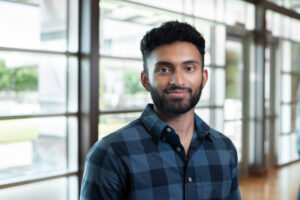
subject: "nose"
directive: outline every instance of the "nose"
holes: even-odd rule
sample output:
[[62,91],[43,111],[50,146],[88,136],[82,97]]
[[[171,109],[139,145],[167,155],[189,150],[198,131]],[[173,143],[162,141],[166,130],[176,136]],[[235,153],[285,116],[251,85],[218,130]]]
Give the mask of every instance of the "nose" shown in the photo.
[[185,83],[184,79],[184,75],[178,70],[174,71],[174,72],[171,77],[170,84],[172,85],[183,86]]

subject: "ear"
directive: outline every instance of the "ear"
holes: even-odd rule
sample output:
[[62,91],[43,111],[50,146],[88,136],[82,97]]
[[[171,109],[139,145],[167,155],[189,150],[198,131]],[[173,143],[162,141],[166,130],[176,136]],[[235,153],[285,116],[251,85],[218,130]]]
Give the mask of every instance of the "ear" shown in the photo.
[[203,73],[202,77],[203,81],[202,79],[203,83],[203,88],[204,88],[207,82],[208,78],[208,71],[205,69],[203,69],[203,71],[202,75]]
[[149,82],[147,74],[143,71],[141,73],[141,82],[144,88],[148,91],[149,91]]

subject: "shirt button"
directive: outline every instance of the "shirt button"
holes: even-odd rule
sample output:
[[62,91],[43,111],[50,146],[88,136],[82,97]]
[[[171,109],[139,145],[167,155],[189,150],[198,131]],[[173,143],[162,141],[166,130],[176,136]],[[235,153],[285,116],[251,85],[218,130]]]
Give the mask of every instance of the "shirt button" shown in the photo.
[[169,134],[171,132],[171,128],[168,127],[166,130]]
[[193,181],[191,177],[188,177],[188,182],[191,183]]
[[180,152],[181,150],[180,146],[179,148],[178,146],[176,149],[177,152]]

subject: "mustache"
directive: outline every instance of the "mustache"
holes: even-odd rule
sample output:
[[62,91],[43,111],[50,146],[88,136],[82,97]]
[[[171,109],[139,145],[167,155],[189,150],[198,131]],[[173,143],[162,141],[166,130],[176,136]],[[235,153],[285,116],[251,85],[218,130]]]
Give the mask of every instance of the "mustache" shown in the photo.
[[182,90],[186,91],[190,93],[192,93],[192,89],[187,87],[173,86],[171,86],[171,87],[163,89],[163,92],[166,93],[170,93],[175,91]]

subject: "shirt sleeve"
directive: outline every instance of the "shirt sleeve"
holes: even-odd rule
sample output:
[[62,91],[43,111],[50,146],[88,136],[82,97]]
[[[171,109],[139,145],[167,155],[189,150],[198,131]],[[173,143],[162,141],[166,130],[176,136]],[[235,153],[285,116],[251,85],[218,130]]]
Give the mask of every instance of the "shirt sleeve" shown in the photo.
[[238,167],[238,161],[237,152],[233,144],[233,158],[232,173],[232,181],[230,197],[227,199],[234,200],[241,200],[241,197],[239,189],[238,176],[239,172]]
[[82,182],[81,189],[80,200],[97,200],[99,199],[112,200],[124,199],[124,180],[120,169],[120,165],[117,157],[114,152],[112,148],[104,144],[105,142],[101,141],[101,142],[95,144],[88,154],[86,160],[85,165],[85,169]]

